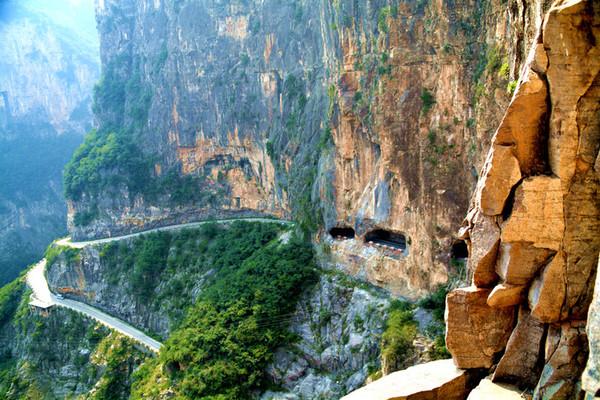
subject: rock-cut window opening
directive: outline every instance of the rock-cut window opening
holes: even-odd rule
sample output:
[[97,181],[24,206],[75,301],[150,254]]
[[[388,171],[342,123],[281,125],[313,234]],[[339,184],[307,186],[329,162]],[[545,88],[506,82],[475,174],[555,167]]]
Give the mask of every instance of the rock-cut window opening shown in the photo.
[[464,241],[460,240],[453,243],[451,249],[451,258],[457,260],[467,259],[468,257],[468,249],[467,245]]
[[349,227],[332,227],[329,232],[331,236],[335,239],[339,239],[342,240],[347,239],[351,239],[355,238],[355,230]]
[[402,234],[389,231],[385,230],[378,229],[368,232],[365,237],[365,241],[370,244],[372,244],[386,248],[390,248],[398,250],[405,252],[407,247],[406,237]]

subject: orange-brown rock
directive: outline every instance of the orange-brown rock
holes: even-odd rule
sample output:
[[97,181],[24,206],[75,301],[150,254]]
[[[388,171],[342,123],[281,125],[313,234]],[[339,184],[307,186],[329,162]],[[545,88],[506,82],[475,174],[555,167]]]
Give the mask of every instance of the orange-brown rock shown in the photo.
[[[506,146],[511,146],[513,154],[517,157],[520,170],[519,174],[527,176],[544,171],[545,166],[544,157],[545,153],[542,130],[544,129],[547,110],[547,85],[534,70],[529,70],[522,76],[519,88],[514,97],[496,134],[494,142]],[[504,160],[501,155],[497,162],[510,170],[514,168],[511,161]],[[497,183],[493,181],[486,184],[486,188]],[[482,210],[486,211],[482,202]]]
[[[470,296],[477,292],[488,293],[487,306],[518,305],[520,312],[518,326],[506,325],[504,329],[512,333],[504,354],[496,366],[494,380],[514,382],[535,390],[534,399],[578,399],[582,371],[587,358],[585,327],[594,287],[592,283],[598,271],[598,256],[600,245],[600,2],[591,0],[555,0],[546,16],[538,40],[531,49],[516,92],[492,144],[483,176],[479,183],[462,235],[470,241],[470,248],[485,254],[485,268],[493,264],[500,283],[490,292],[490,279],[482,279],[481,256],[469,263],[476,289],[470,289]],[[464,305],[451,293],[448,297],[448,320],[447,343],[458,365],[464,365],[464,354],[475,359],[469,352],[481,347],[474,334],[463,332],[473,325]],[[515,161],[498,151],[499,146],[510,146],[524,178],[511,189],[514,194],[506,198],[504,186],[494,188],[490,165],[509,176]],[[502,202],[502,215],[495,216],[500,225],[477,223],[476,216],[483,214],[490,204],[495,204],[497,213]],[[590,373],[583,378],[589,382],[589,394],[596,396],[600,387],[600,374],[593,364]],[[472,311],[479,324],[497,316],[493,313],[503,308]],[[501,338],[500,326],[490,326],[488,334]],[[483,252],[493,243],[497,251]],[[538,377],[541,360],[544,364]],[[489,269],[482,269],[490,277]],[[455,321],[462,321],[463,329]]]
[[547,336],[545,350],[545,364],[539,381],[534,392],[534,400],[560,400],[577,398],[579,391],[579,381],[586,362],[588,351],[585,330],[585,321],[573,321],[550,327]]
[[487,216],[482,213],[478,213],[475,217],[469,235],[471,245],[469,254],[468,263],[469,269],[473,275],[473,284],[478,287],[491,287],[498,280],[498,276],[495,270],[495,265],[500,239],[500,230],[494,218]]
[[513,209],[509,219],[502,225],[501,242],[532,242],[534,247],[558,250],[564,233],[563,196],[559,179],[546,176],[536,176],[525,179],[520,186],[516,189]]
[[447,347],[453,357],[455,364],[460,368],[488,368],[492,366],[495,355],[504,349],[514,325],[515,313],[513,307],[493,308],[487,304],[487,299],[490,293],[490,289],[483,289],[472,286],[471,287],[456,289],[449,293],[446,299],[446,341]]
[[[593,281],[597,268],[598,252],[600,248],[600,183],[597,172],[590,170],[583,174],[579,174],[575,176],[565,197],[565,217],[566,223],[564,235],[564,250],[566,254],[565,278],[566,298],[563,313],[567,314],[572,319],[586,319],[588,308],[593,296]],[[596,144],[600,147],[600,140]],[[600,139],[600,129],[598,133]]]
[[534,247],[531,243],[525,242],[503,242],[500,247],[499,258],[496,267],[496,271],[503,281],[509,284],[516,285],[525,285],[530,283],[542,266],[544,266],[555,252],[548,249]]
[[489,295],[487,300],[487,304],[491,307],[499,308],[504,307],[514,306],[521,303],[524,297],[524,293],[527,287],[523,285],[513,285],[504,283],[496,286]]
[[523,307],[519,310],[518,322],[510,337],[504,354],[497,366],[493,376],[493,382],[500,382],[515,383],[522,387],[533,387],[537,384],[541,371],[541,367],[538,362],[539,358],[539,353],[544,337],[545,329],[544,324],[533,318],[527,308]]
[[486,163],[482,182],[483,186],[480,195],[480,207],[484,214],[492,216],[501,214],[504,208],[506,202],[514,185],[520,181],[521,177],[521,172],[518,161],[514,154],[514,145],[495,145],[490,153],[490,157]]
[[555,322],[561,319],[561,312],[565,299],[566,294],[565,283],[565,262],[563,253],[558,253],[544,269],[541,275],[534,280],[530,287],[528,295],[528,300],[532,315],[542,322]]
[[471,388],[470,375],[468,371],[457,369],[451,359],[434,361],[411,367],[407,369],[390,374],[343,397],[342,400],[433,400],[437,399],[452,400],[463,400]]
[[[548,68],[546,73],[552,101],[552,110],[550,118],[548,145],[549,162],[553,173],[560,178],[563,189],[567,191],[571,180],[580,168],[580,164],[586,160],[581,157],[582,139],[580,135],[582,126],[580,119],[585,110],[580,108],[582,99],[597,78],[600,68],[600,48],[598,44],[600,37],[600,6],[597,1],[557,1],[550,10],[544,24],[543,31],[544,44],[549,60]],[[598,116],[590,117],[597,122]],[[597,153],[597,146],[593,152]]]
[[501,384],[492,382],[489,378],[484,378],[475,389],[469,393],[467,400],[522,400],[523,398],[521,394],[523,390],[519,390],[517,387],[507,384]]

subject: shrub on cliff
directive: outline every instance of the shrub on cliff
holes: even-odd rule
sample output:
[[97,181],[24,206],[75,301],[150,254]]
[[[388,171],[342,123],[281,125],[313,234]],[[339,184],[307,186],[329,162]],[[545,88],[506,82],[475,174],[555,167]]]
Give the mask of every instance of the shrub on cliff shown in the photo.
[[391,305],[388,318],[384,332],[382,336],[381,346],[382,364],[384,374],[388,374],[408,366],[414,351],[413,341],[417,333],[417,324],[413,317],[412,307],[409,303],[396,300]]
[[[274,241],[251,253],[239,263],[224,256],[214,282],[200,296],[199,300],[189,311],[187,317],[166,343],[159,357],[139,370],[133,392],[133,399],[156,398],[157,394],[169,388],[175,391],[178,399],[221,398],[249,398],[251,391],[265,387],[267,383],[264,371],[277,347],[291,340],[282,316],[293,311],[299,296],[306,287],[316,282],[317,274],[311,245],[298,239],[293,239],[285,244]],[[241,236],[240,243],[232,242],[227,246],[239,246],[245,242]]]

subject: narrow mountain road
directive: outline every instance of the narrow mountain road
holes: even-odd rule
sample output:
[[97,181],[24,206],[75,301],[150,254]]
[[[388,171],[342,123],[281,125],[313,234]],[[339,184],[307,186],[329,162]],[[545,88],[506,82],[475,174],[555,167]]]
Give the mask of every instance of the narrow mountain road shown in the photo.
[[120,333],[130,338],[143,345],[157,354],[163,344],[153,339],[134,327],[89,305],[74,300],[59,298],[50,292],[45,276],[46,259],[41,259],[28,273],[26,277],[26,282],[33,292],[30,304],[37,307],[46,308],[53,306],[57,306],[64,307],[79,312]]
[[[163,344],[146,335],[139,330],[119,319],[111,316],[87,304],[74,300],[61,298],[53,294],[49,289],[45,274],[45,270],[47,262],[45,258],[39,262],[27,273],[26,282],[33,292],[29,305],[44,309],[54,306],[64,307],[79,312],[120,333],[136,341],[157,354]],[[153,232],[179,230],[187,228],[193,228],[210,223],[228,223],[238,221],[273,223],[288,225],[295,224],[290,221],[265,218],[242,218],[238,219],[228,219],[203,221],[160,227],[126,235],[73,243],[69,237],[58,240],[57,245],[80,249],[92,245],[106,243],[130,238]]]
[[78,242],[72,242],[70,237],[62,238],[55,243],[60,246],[65,246],[75,248],[82,248],[91,245],[106,243],[135,237],[153,232],[166,231],[171,231],[197,227],[211,223],[229,223],[237,221],[272,223],[277,223],[285,225],[293,225],[293,221],[265,218],[240,218],[236,219],[230,219],[210,220],[174,225],[170,225],[151,229],[125,235]]

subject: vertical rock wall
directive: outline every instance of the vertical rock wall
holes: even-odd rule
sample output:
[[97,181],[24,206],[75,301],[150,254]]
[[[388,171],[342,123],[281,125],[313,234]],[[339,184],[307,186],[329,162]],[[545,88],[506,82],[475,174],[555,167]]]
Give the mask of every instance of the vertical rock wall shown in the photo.
[[600,145],[600,4],[595,1],[556,1],[546,15],[536,40],[531,48],[514,97],[494,137],[474,199],[462,232],[470,247],[469,269],[473,286],[452,291],[447,298],[447,344],[457,366],[463,368],[489,368],[495,364],[494,381],[515,383],[524,387],[535,387],[534,398],[555,399],[574,398],[579,389],[581,374],[587,358],[586,319],[593,292],[600,246],[600,176],[598,152]]
[[[313,0],[222,3],[208,0],[177,2],[131,0],[118,2],[106,0],[96,2],[104,71],[103,86],[119,95],[100,97],[95,110],[101,130],[129,131],[135,147],[152,164],[148,172],[157,183],[154,197],[133,191],[118,180],[125,171],[116,166],[99,171],[100,178],[115,183],[97,193],[87,192],[70,202],[71,232],[77,239],[113,235],[160,225],[221,216],[264,214],[296,219],[303,227],[321,232],[317,240],[328,242],[331,264],[404,296],[416,297],[447,279],[452,245],[483,162],[482,155],[505,108],[547,1],[470,0],[465,2],[414,1],[318,2]],[[171,191],[158,188],[160,180],[173,175],[201,179],[186,189],[209,200],[178,203]],[[366,235],[376,228],[405,237],[408,249],[402,254],[365,243]],[[339,242],[327,234],[331,227],[353,227],[356,239]],[[76,215],[89,217],[85,223],[76,224]]]

